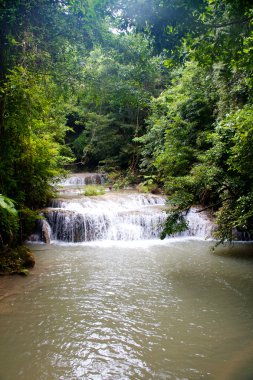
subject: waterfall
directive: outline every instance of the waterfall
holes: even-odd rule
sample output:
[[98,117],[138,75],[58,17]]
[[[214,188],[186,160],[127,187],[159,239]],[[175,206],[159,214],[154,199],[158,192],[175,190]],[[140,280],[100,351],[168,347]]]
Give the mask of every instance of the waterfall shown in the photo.
[[211,237],[213,232],[214,232],[214,225],[210,220],[205,213],[199,213],[197,208],[192,207],[187,214],[185,218],[188,223],[188,230],[186,230],[183,234],[183,236],[197,236],[204,239],[207,239]]
[[58,186],[63,187],[73,186],[86,185],[94,184],[95,185],[104,185],[106,180],[106,175],[102,173],[80,173],[78,174],[73,174],[69,175],[66,179],[59,182]]
[[163,210],[165,201],[163,197],[155,195],[132,193],[134,192],[117,193],[109,192],[103,196],[93,197],[83,197],[79,199],[63,200],[64,199],[53,200],[50,208],[44,210],[44,215],[51,228],[51,239],[69,242],[78,242],[96,240],[134,240],[159,238],[166,215],[165,211]]
[[[44,209],[42,212],[44,219],[38,222],[37,233],[33,234],[33,240],[40,240],[46,242],[53,241],[72,242],[70,243],[99,240],[130,240],[159,239],[166,217],[165,197],[160,195],[148,194],[141,194],[133,190],[116,192],[107,190],[104,195],[90,197],[82,195],[84,188],[87,184],[105,184],[105,175],[84,173],[85,174],[72,174],[65,180],[59,183],[58,193],[59,198],[52,200],[48,208]],[[186,218],[189,225],[189,229],[178,236],[196,236],[205,239],[211,237],[213,227],[208,218],[201,214],[196,212],[196,209],[191,209]]]

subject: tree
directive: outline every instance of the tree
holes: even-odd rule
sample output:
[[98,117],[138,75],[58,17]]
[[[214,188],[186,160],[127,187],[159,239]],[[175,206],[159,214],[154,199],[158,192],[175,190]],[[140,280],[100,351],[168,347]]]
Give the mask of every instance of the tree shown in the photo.
[[[76,132],[72,139],[72,145],[76,154],[87,165],[95,166],[109,159],[114,161],[115,165],[125,169],[130,166],[134,169],[136,168],[138,153],[138,145],[132,140],[143,132],[144,122],[149,105],[150,97],[156,93],[160,85],[161,75],[160,69],[161,63],[160,57],[153,57],[151,43],[147,38],[137,34],[125,34],[119,35],[111,33],[110,40],[106,40],[105,48],[98,46],[90,52],[83,69],[84,79],[80,84],[78,96],[78,104],[75,110],[75,115],[72,124]],[[79,129],[83,125],[83,132]]]
[[19,234],[13,226],[12,235],[16,235],[14,240],[18,243],[26,237],[26,219],[35,217],[30,211],[46,204],[48,198],[52,192],[52,182],[60,175],[65,164],[71,160],[71,153],[64,140],[66,132],[69,128],[66,124],[67,116],[76,101],[75,89],[82,74],[83,61],[88,49],[92,46],[94,39],[99,37],[95,31],[98,21],[104,10],[105,2],[90,1],[16,0],[7,1],[3,0],[0,3],[0,20],[1,24],[0,39],[0,169],[0,192],[6,197],[13,199],[19,212]]
[[[139,140],[143,145],[142,153],[143,157],[141,166],[145,174],[154,173],[164,184],[169,197],[170,210],[164,234],[174,232],[184,227],[181,219],[182,213],[197,203],[203,205],[203,210],[209,209],[216,215],[218,226],[217,235],[221,241],[234,239],[234,230],[252,233],[252,177],[246,174],[245,167],[251,166],[252,162],[250,151],[252,143],[251,128],[252,118],[251,114],[252,104],[252,44],[252,5],[247,1],[214,1],[200,2],[192,8],[194,2],[174,1],[175,6],[191,10],[188,35],[183,33],[186,24],[179,19],[173,27],[171,18],[167,18],[166,36],[175,35],[180,31],[184,34],[174,43],[174,50],[168,49],[168,58],[165,63],[169,69],[173,63],[171,58],[175,58],[180,68],[176,70],[169,87],[157,99],[153,100],[152,111],[147,132]],[[167,41],[163,39],[165,49]]]

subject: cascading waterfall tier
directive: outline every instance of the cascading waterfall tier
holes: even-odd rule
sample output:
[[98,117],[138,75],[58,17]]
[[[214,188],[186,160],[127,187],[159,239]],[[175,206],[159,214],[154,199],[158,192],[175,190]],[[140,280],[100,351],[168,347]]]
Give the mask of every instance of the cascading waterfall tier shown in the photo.
[[[59,198],[52,200],[50,206],[42,212],[44,218],[39,223],[37,235],[33,235],[33,240],[41,240],[48,243],[50,239],[54,241],[72,242],[70,243],[100,240],[132,240],[157,239],[160,237],[166,217],[166,208],[165,204],[166,198],[163,196],[151,194],[141,194],[133,190],[127,190],[118,192],[107,190],[104,195],[89,197],[83,195],[84,187],[88,184],[104,184],[106,175],[85,173],[72,175],[64,181],[60,182],[58,192]],[[196,210],[192,209],[186,216],[190,228],[179,236],[197,236],[203,238],[210,238],[213,226],[208,219],[196,213]]]
[[90,185],[105,185],[106,179],[106,175],[103,173],[79,173],[75,174],[70,174],[67,178],[63,180],[58,183],[58,192],[59,196],[68,197],[72,198],[75,194],[76,195],[82,194],[83,191],[85,186]]
[[181,236],[196,236],[203,239],[207,239],[212,238],[212,235],[215,229],[215,225],[210,220],[205,213],[202,212],[200,213],[198,208],[194,207],[192,207],[189,211],[185,217],[186,220],[188,224],[188,230],[182,233]]
[[72,187],[88,185],[92,184],[97,185],[104,185],[106,180],[106,175],[102,173],[81,173],[77,174],[71,174],[64,180],[58,183],[59,188],[62,187]]
[[60,199],[52,201],[52,207],[45,210],[43,213],[51,229],[51,239],[69,242],[77,242],[97,240],[134,240],[158,238],[162,230],[162,226],[166,216],[164,209],[164,198],[153,195],[144,195],[132,192],[116,193],[112,192],[108,193],[102,196],[94,197],[81,197],[78,199],[66,200]]

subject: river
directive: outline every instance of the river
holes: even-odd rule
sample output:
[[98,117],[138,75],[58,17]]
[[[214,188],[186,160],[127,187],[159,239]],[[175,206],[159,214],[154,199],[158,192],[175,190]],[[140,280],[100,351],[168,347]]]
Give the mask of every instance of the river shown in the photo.
[[212,251],[215,242],[189,237],[180,237],[161,241],[157,239],[126,241],[106,240],[77,243],[55,242],[51,244],[29,244],[36,256],[36,266],[28,277],[0,278],[0,380],[72,380],[76,379],[105,380],[151,379],[194,380],[204,379],[225,380],[248,380],[253,378],[253,263],[251,256],[253,245],[237,243],[233,248],[218,248]]

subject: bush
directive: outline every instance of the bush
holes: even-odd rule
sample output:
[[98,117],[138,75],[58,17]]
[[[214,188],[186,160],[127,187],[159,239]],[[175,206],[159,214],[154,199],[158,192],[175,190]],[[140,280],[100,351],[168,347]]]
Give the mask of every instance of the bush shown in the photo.
[[85,189],[83,195],[88,196],[96,196],[105,194],[105,188],[102,186],[92,185],[89,185],[85,186]]
[[137,187],[138,192],[143,193],[149,193],[149,189],[148,186],[142,183],[140,183]]

